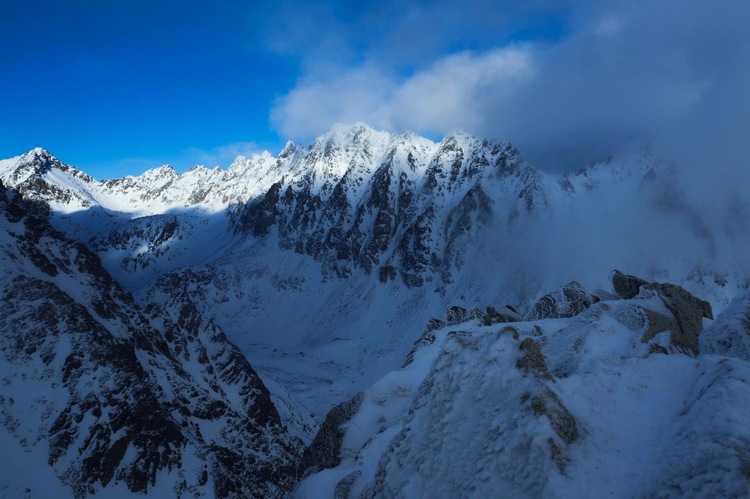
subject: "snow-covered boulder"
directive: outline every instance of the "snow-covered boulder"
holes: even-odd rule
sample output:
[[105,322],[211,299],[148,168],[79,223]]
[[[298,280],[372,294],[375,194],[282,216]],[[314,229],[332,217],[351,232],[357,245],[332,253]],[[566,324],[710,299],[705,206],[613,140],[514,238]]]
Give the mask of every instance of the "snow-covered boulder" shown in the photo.
[[643,338],[643,342],[648,342],[658,334],[666,331],[670,331],[670,347],[696,356],[699,352],[699,336],[703,328],[703,318],[713,319],[713,314],[711,306],[707,301],[699,299],[681,287],[670,283],[648,282],[637,277],[623,274],[616,270],[611,275],[612,286],[616,294],[625,299],[637,298],[642,292],[644,296],[657,296],[670,313],[666,315],[652,310],[643,310],[649,324],[649,328]]
[[706,353],[728,356],[750,361],[750,288],[737,295],[728,308],[721,313],[714,322],[705,329],[699,338],[701,352]]
[[573,281],[560,288],[560,290],[542,296],[526,315],[523,320],[530,321],[544,319],[572,317],[579,314],[590,306],[598,299],[586,292],[578,282]]

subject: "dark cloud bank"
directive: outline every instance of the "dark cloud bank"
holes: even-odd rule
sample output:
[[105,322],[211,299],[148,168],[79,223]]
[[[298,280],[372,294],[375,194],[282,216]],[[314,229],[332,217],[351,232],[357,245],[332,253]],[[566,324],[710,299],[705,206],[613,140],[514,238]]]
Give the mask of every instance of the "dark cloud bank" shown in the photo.
[[736,0],[719,2],[642,0],[633,2],[579,2],[566,4],[529,1],[523,8],[490,2],[413,4],[379,3],[377,7],[349,8],[327,7],[314,33],[293,29],[309,21],[308,10],[285,9],[285,23],[294,37],[267,34],[270,47],[300,56],[305,71],[293,89],[276,101],[270,122],[283,135],[306,141],[334,123],[360,121],[394,131],[412,130],[435,138],[459,129],[485,136],[510,140],[533,162],[545,170],[575,169],[629,149],[646,145],[701,179],[710,171],[716,183],[722,178],[744,179],[750,148],[750,29],[750,3]]

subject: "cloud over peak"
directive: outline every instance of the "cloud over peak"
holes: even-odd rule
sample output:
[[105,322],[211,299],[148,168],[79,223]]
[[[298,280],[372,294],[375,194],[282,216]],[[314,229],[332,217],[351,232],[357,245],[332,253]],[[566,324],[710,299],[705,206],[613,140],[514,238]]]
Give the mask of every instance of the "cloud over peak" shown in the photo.
[[526,48],[510,47],[478,54],[466,51],[442,57],[431,65],[409,76],[401,78],[384,68],[374,64],[367,64],[309,75],[290,92],[277,101],[272,114],[272,122],[284,136],[308,138],[338,122],[366,122],[372,126],[397,131],[415,130],[426,135],[443,134],[457,128],[470,130],[480,128],[485,117],[483,95],[493,99],[498,93],[510,96],[533,77],[533,63]]
[[[397,132],[412,130],[435,138],[459,127],[475,134],[513,141],[529,159],[548,170],[576,168],[644,141],[672,154],[719,137],[727,150],[744,150],[746,146],[736,130],[749,130],[750,106],[744,89],[750,88],[750,32],[745,28],[750,18],[750,3],[734,0],[709,5],[698,1],[637,1],[624,4],[609,1],[573,4],[564,16],[545,7],[545,2],[533,2],[535,10],[510,10],[502,15],[487,2],[471,2],[470,8],[456,13],[464,25],[481,27],[484,31],[474,36],[468,31],[458,43],[455,34],[440,31],[455,25],[423,6],[410,14],[414,19],[414,45],[420,47],[426,18],[435,21],[429,36],[442,37],[459,48],[440,52],[404,47],[405,56],[400,57],[392,40],[403,39],[404,25],[376,17],[374,10],[358,12],[356,20],[369,19],[371,32],[382,34],[383,42],[339,32],[340,38],[354,37],[351,44],[364,46],[357,60],[348,52],[309,56],[304,63],[306,70],[291,90],[274,101],[270,123],[283,135],[305,141],[334,123],[361,121]],[[565,27],[558,36],[546,36],[541,19],[554,15],[564,17]],[[498,27],[497,44],[492,44],[486,30],[494,18]],[[528,26],[524,39],[513,41],[511,34]],[[736,152],[723,163],[740,160]]]

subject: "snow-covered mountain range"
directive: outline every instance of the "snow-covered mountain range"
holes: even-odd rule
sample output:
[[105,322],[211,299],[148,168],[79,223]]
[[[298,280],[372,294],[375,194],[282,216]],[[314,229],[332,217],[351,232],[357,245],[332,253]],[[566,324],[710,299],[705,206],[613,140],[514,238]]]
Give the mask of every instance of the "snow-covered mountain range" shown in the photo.
[[[0,401],[4,477],[0,480],[3,495],[19,497],[31,490],[35,497],[86,496],[106,488],[109,493],[160,490],[164,493],[264,496],[293,485],[302,441],[287,432],[262,381],[239,350],[212,321],[201,316],[189,299],[175,294],[180,308],[166,309],[157,304],[140,307],[102,267],[100,259],[85,246],[51,227],[47,205],[22,199],[19,194],[0,185],[0,208],[2,212],[2,311],[0,315],[2,391]],[[39,480],[36,470],[47,463],[58,480]]]
[[[226,170],[197,166],[181,174],[167,165],[135,177],[98,181],[40,149],[0,162],[3,209],[2,253],[3,435],[10,467],[16,454],[27,456],[28,469],[44,466],[55,491],[81,496],[98,491],[174,491],[185,495],[252,496],[285,495],[306,472],[294,495],[317,498],[321,492],[415,497],[450,488],[458,496],[501,490],[522,495],[595,496],[634,474],[659,472],[648,463],[672,459],[666,449],[673,443],[699,453],[685,432],[661,436],[672,424],[697,432],[712,412],[746,409],[747,317],[741,297],[727,310],[734,318],[710,324],[710,340],[700,344],[699,335],[711,312],[688,320],[668,304],[676,297],[654,283],[679,285],[681,303],[699,297],[718,314],[750,285],[750,204],[739,189],[718,199],[703,198],[678,167],[643,151],[569,173],[551,174],[532,167],[511,144],[456,134],[436,143],[413,134],[395,135],[358,125],[335,127],[306,148],[290,142],[276,158],[267,153],[237,160]],[[672,390],[669,402],[655,412],[650,435],[662,437],[639,466],[636,445],[649,445],[646,437],[624,449],[619,439],[635,425],[622,415],[609,426],[593,408],[610,387],[606,404],[631,412]],[[706,436],[706,444],[737,450],[727,469],[746,460],[747,434],[732,426]],[[642,277],[632,297],[602,292],[614,267]],[[585,487],[580,480],[597,466],[608,466],[624,451],[628,469]],[[737,394],[730,402],[690,391],[713,375]],[[747,474],[741,464],[737,476],[710,469],[705,480],[719,480],[716,491],[733,493]],[[661,494],[672,482],[646,478],[620,495]],[[542,376],[514,366],[533,347],[549,372]],[[20,472],[0,483],[12,495],[34,484]],[[430,320],[448,311],[477,309],[484,311],[448,320],[449,326]],[[467,469],[447,470],[444,458],[460,450]],[[559,434],[555,418],[576,422],[575,438]],[[324,450],[335,458],[320,460],[320,439],[337,436]],[[496,374],[496,392],[473,376]],[[494,410],[527,394],[519,409]],[[669,341],[682,334],[694,335],[689,346]],[[428,421],[433,410],[446,413],[440,423]],[[496,324],[514,321],[514,335]],[[337,421],[328,410],[344,403]],[[151,436],[154,427],[172,429]]]

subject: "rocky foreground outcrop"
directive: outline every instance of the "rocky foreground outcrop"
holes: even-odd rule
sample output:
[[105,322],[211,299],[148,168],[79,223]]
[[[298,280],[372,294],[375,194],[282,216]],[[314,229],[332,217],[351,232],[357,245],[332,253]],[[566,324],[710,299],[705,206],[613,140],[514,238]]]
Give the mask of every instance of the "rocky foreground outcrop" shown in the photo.
[[668,283],[649,283],[637,277],[623,274],[615,269],[611,276],[613,289],[621,298],[628,299],[636,298],[642,293],[649,295],[653,294],[659,298],[669,313],[665,314],[658,311],[647,309],[641,309],[648,323],[648,328],[642,340],[648,342],[661,332],[669,331],[670,347],[695,355],[699,354],[699,336],[703,328],[702,322],[704,318],[713,319],[713,313],[709,303],[694,296],[679,286]]
[[613,272],[613,292],[588,293],[576,282],[544,296],[527,310],[524,321],[490,322],[488,315],[458,307],[448,309],[446,320],[433,319],[413,348],[401,370],[389,373],[348,406],[351,417],[331,419],[324,433],[338,437],[327,440],[326,455],[336,458],[318,462],[318,466],[331,468],[305,477],[291,495],[295,497],[570,497],[680,497],[701,495],[741,497],[750,487],[746,464],[750,456],[750,428],[742,416],[750,399],[750,365],[747,358],[749,304],[746,293],[703,332],[703,319],[712,319],[711,306],[679,287]]

